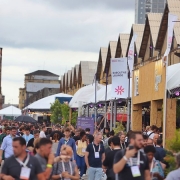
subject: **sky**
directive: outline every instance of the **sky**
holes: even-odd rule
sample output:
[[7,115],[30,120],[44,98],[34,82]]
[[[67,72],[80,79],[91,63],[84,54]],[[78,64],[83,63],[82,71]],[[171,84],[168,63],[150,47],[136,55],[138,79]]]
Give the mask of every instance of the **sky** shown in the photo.
[[1,0],[0,13],[0,45],[3,49],[2,62],[2,92],[5,97],[5,103],[19,104],[18,103],[19,88],[24,87],[24,74],[39,70],[47,70],[59,75],[63,75],[68,70],[81,61],[98,61],[99,51],[100,47],[108,47],[109,41],[117,41],[118,39],[119,33],[130,33],[131,26],[134,22],[134,0],[52,0]]

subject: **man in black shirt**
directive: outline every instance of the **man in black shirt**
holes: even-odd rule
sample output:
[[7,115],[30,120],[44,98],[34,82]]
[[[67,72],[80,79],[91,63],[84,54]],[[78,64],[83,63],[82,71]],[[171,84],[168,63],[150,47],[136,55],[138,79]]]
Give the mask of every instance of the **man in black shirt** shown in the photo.
[[88,180],[101,180],[102,176],[102,162],[103,162],[105,158],[104,147],[102,143],[101,144],[102,138],[102,133],[96,133],[94,137],[94,142],[89,144],[87,147],[85,154],[85,161],[87,166],[88,172]]
[[64,137],[63,133],[60,131],[60,127],[61,126],[57,125],[56,124],[55,129],[50,135],[50,140],[57,140],[55,139],[54,139],[54,135],[57,134],[58,136],[58,140],[59,140],[63,137]]
[[120,151],[120,138],[117,136],[115,136],[111,138],[111,145],[112,143],[113,150],[110,151],[106,157],[105,155],[105,159],[103,163],[103,169],[108,169],[106,170],[107,180],[115,180],[115,175],[113,171],[113,163],[115,154]]
[[150,175],[148,159],[144,153],[140,151],[143,145],[143,140],[142,133],[140,132],[132,132],[129,138],[130,140],[130,144],[128,148],[124,150],[122,150],[116,153],[114,160],[114,164],[113,169],[115,174],[118,174],[119,180],[123,179],[132,180],[136,179],[137,180],[151,180]]
[[2,168],[2,171],[0,177],[3,180],[7,180],[5,179],[12,180],[28,179],[37,180],[45,180],[45,175],[44,177],[43,171],[40,164],[36,158],[32,156],[29,155],[26,151],[26,142],[24,138],[20,137],[15,137],[12,144],[13,146],[14,155],[6,159]]

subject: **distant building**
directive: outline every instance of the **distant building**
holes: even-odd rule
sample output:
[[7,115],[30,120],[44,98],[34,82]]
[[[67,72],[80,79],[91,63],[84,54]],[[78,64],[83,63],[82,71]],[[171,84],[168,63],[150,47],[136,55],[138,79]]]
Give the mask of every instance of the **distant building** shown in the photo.
[[[24,84],[24,88],[19,88],[19,108],[21,109],[24,107],[29,105],[33,101],[29,102],[31,96],[32,96],[38,92],[39,91],[45,88],[58,89],[59,89],[60,92],[60,86],[59,75],[57,75],[45,70],[38,70],[36,71],[31,73],[25,74]],[[33,99],[32,97],[31,99]]]
[[146,15],[151,12],[154,13],[163,13],[164,11],[165,6],[166,2],[166,0],[135,0],[135,23],[138,24],[144,24],[146,19]]
[[60,93],[60,88],[44,88],[36,92],[27,99],[27,100],[29,103],[30,104],[38,100],[46,97],[52,95]]

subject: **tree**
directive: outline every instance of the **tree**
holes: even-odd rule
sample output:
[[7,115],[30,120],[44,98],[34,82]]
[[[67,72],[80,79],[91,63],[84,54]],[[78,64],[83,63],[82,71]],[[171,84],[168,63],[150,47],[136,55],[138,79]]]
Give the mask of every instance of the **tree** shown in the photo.
[[62,124],[64,124],[66,120],[69,120],[69,112],[70,108],[69,108],[68,104],[64,103],[65,104],[61,104],[61,111],[63,119]]
[[53,104],[52,103],[50,108],[51,114],[51,122],[56,124],[57,123],[61,123],[62,119],[62,115],[61,106],[62,106],[58,99],[57,98]]
[[75,126],[77,121],[78,113],[77,111],[73,111],[72,114],[71,123],[74,127]]

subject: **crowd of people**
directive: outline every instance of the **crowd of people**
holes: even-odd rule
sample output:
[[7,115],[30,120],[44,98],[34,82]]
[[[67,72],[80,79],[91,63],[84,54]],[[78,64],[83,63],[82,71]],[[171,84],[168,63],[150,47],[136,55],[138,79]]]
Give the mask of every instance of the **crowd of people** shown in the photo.
[[0,158],[1,168],[0,179],[5,180],[19,180],[23,179],[30,180],[77,180],[86,178],[89,180],[135,180],[180,180],[180,154],[176,155],[177,170],[172,171],[165,177],[164,169],[168,168],[168,164],[164,159],[166,155],[166,151],[162,145],[162,137],[156,126],[149,126],[142,132],[129,131],[127,134],[123,131],[116,134],[107,127],[102,131],[97,128],[92,135],[89,128],[83,129],[74,128],[68,120],[63,127],[60,124],[54,125],[50,128],[47,128],[46,124],[41,125],[39,124],[34,125],[29,123],[8,122],[6,121],[0,123],[0,146]]

